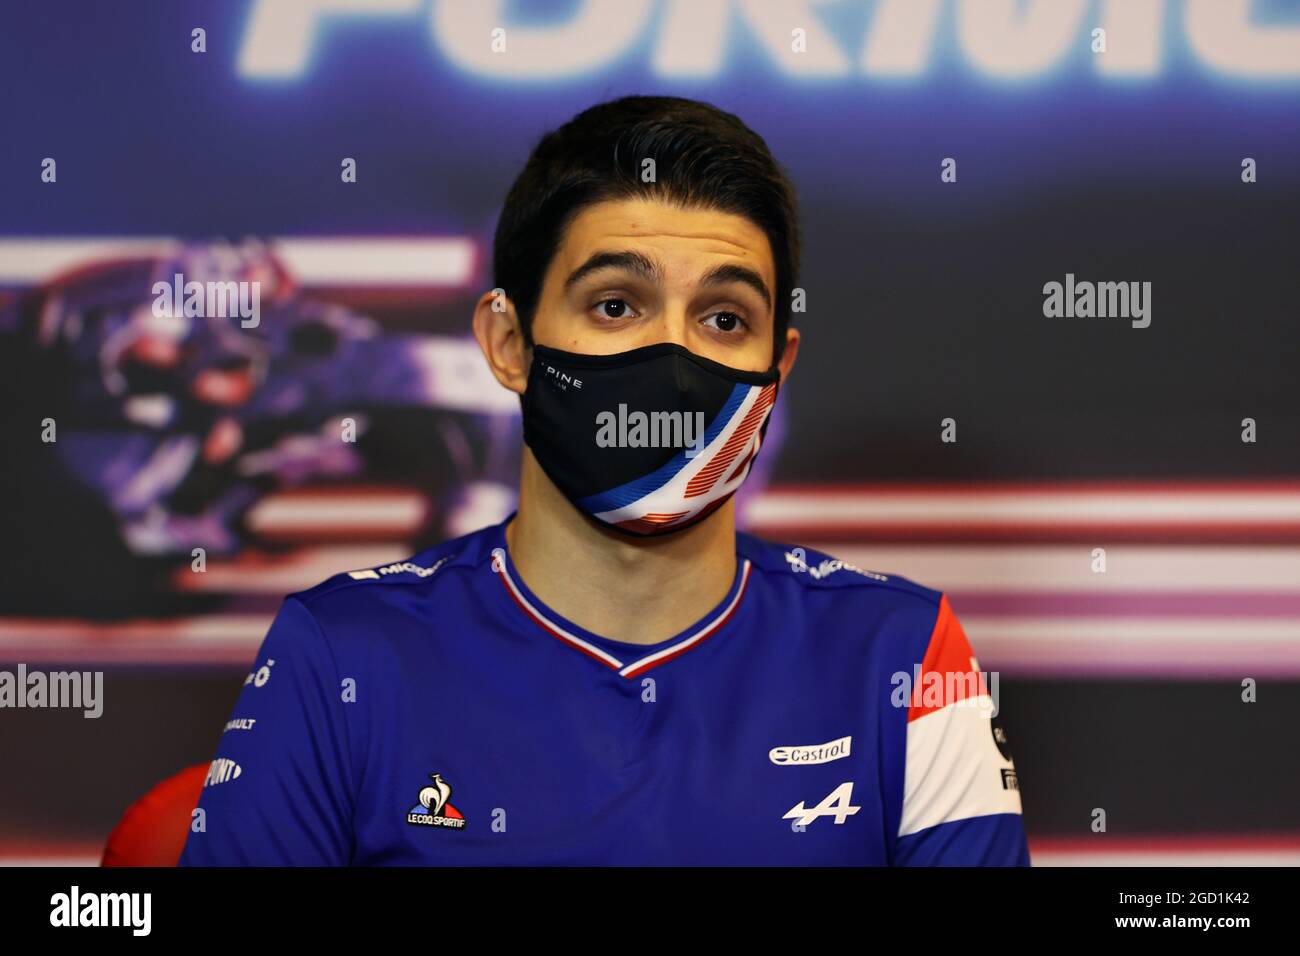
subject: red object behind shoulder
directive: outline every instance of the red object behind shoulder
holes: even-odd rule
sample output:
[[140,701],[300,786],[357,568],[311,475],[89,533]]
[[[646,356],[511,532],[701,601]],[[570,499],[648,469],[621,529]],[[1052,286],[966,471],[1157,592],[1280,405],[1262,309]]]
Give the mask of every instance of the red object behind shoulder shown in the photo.
[[150,867],[173,867],[177,866],[189,832],[193,810],[197,806],[209,763],[192,766],[158,784],[128,808],[108,839],[101,863],[105,867],[145,866]]

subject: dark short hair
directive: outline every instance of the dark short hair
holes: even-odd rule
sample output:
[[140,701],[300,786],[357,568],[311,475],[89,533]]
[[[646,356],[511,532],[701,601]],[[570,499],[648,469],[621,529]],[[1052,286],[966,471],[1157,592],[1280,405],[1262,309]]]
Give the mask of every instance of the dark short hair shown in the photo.
[[[762,229],[770,242],[776,273],[773,361],[781,356],[790,319],[791,296],[800,267],[800,239],[794,188],[761,137],[734,115],[701,101],[669,96],[630,96],[592,106],[541,138],[508,193],[494,234],[494,282],[515,304],[527,345],[532,346],[532,324],[546,272],[568,227],[582,208],[607,200],[644,197],[741,215]],[[656,182],[642,182],[640,165],[647,157],[655,160]]]

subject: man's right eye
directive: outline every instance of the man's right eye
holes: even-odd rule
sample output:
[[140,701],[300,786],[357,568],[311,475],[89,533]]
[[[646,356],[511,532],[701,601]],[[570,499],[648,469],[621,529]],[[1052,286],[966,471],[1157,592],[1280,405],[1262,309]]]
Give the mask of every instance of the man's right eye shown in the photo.
[[631,311],[625,300],[615,298],[603,299],[595,305],[596,310],[602,310],[600,314],[605,318],[614,319],[626,317]]

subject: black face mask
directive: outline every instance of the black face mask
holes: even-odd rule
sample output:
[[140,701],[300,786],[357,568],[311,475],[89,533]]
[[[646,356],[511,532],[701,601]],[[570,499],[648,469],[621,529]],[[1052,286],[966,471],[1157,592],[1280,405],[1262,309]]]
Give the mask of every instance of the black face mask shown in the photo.
[[642,536],[674,532],[698,522],[724,503],[742,484],[760,447],[779,386],[779,372],[775,364],[765,372],[742,371],[704,358],[675,343],[660,343],[610,355],[572,353],[536,345],[525,393],[521,397],[524,439],[545,473],[578,509],[603,524],[627,534]]

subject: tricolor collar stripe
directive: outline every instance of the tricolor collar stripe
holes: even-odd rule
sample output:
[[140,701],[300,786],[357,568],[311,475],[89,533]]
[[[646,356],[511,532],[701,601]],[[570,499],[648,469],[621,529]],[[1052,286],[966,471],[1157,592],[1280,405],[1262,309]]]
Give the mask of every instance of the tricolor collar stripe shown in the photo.
[[750,560],[745,558],[742,569],[740,585],[736,594],[726,607],[706,626],[689,637],[669,647],[636,661],[620,670],[621,675],[630,679],[649,669],[677,656],[708,637],[723,625],[733,614],[745,591],[751,568]]
[[515,602],[526,614],[556,637],[578,650],[594,658],[612,669],[617,670],[623,666],[621,661],[598,647],[580,638],[545,618],[523,595],[505,567],[501,564],[499,572],[508,592]]
[[751,570],[751,561],[744,558],[736,594],[712,620],[690,635],[668,647],[639,659],[625,666],[618,658],[567,630],[549,619],[530,602],[514,580],[504,562],[497,565],[507,593],[527,616],[561,641],[616,671],[623,677],[631,679],[651,668],[668,661],[709,637],[730,619],[744,595]]

